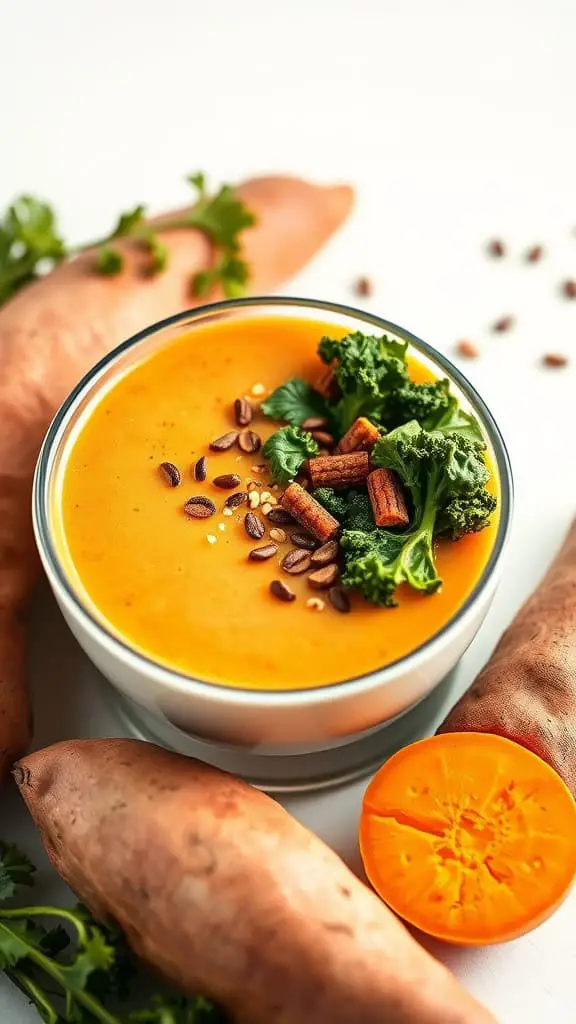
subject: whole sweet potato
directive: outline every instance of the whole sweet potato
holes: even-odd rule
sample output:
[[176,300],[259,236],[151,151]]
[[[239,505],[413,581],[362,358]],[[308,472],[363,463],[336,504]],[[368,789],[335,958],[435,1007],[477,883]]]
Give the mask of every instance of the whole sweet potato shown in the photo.
[[135,952],[186,993],[204,993],[227,1009],[238,1024],[488,1024],[493,1018],[461,989],[449,972],[422,949],[378,898],[358,880],[335,854],[270,798],[228,775],[193,760],[133,739],[68,741],[27,756],[14,769],[16,781],[38,827],[52,864],[98,919],[117,921]]
[[472,686],[456,705],[440,728],[440,732],[472,731],[496,733],[522,744],[548,762],[562,777],[576,798],[576,519],[561,549],[540,585],[521,610],[498,644],[491,658]]
[[[140,273],[143,254],[132,242],[119,240],[114,246],[125,251],[125,271],[116,278],[101,277],[93,273],[94,254],[89,252],[59,267],[45,278],[27,287],[0,309],[0,779],[15,756],[23,751],[30,736],[30,714],[22,668],[22,614],[39,570],[31,526],[30,505],[33,470],[44,435],[59,405],[82,375],[108,350],[148,325],[194,304],[189,293],[193,274],[211,265],[212,247],[204,235],[194,230],[174,230],[161,233],[168,250],[168,270],[150,279]],[[345,219],[352,205],[352,191],[348,186],[322,188],[296,178],[273,177],[250,180],[238,187],[237,192],[256,216],[256,226],[243,234],[243,254],[251,268],[250,287],[253,293],[267,293],[301,268]]]

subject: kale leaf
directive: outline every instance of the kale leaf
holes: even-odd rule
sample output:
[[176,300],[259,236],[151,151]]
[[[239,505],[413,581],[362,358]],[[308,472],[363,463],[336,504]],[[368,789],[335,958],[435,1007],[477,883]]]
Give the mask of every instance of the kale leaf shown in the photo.
[[326,337],[321,340],[318,350],[321,359],[332,366],[339,393],[339,397],[331,410],[337,433],[341,437],[360,415],[378,420],[380,411],[388,394],[409,382],[406,360],[406,344],[386,337],[368,336],[356,331],[339,341]]
[[403,533],[380,529],[367,533],[356,530],[345,530],[342,537],[342,547],[345,553],[345,570],[342,581],[345,586],[357,588],[369,600],[379,605],[393,606],[396,588],[403,582],[424,593],[433,593],[442,583],[435,564],[432,539],[440,532],[455,536],[481,528],[480,521],[485,522],[493,500],[484,488],[490,476],[482,456],[482,446],[459,433],[444,434],[440,431],[425,431],[417,421],[411,421],[379,439],[372,452],[372,465],[394,470],[410,496],[413,510],[411,526]]
[[325,416],[327,412],[325,400],[309,383],[300,378],[295,377],[280,386],[266,399],[262,401],[260,407],[263,413],[270,418],[279,421],[284,421],[293,426],[300,426],[307,418]]
[[275,482],[282,484],[288,484],[297,475],[303,463],[310,457],[317,455],[319,451],[319,446],[310,433],[293,426],[286,426],[272,434],[263,447],[262,454],[269,461],[271,474]]

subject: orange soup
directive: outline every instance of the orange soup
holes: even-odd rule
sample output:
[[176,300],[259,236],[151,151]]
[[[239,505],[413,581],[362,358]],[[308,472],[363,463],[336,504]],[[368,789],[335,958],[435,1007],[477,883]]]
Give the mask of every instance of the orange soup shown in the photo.
[[[118,379],[95,404],[69,451],[53,514],[60,555],[74,585],[97,618],[136,649],[163,664],[201,680],[237,687],[272,690],[315,687],[355,677],[400,659],[437,633],[457,612],[480,579],[493,546],[498,523],[497,511],[487,529],[456,542],[441,541],[436,547],[436,561],[444,586],[433,595],[421,595],[403,585],[398,592],[398,608],[378,608],[353,595],[351,614],[342,615],[329,604],[325,594],[311,591],[304,576],[283,577],[277,562],[291,547],[282,544],[277,556],[260,563],[247,560],[254,543],[245,533],[246,505],[225,516],[222,508],[228,493],[212,483],[217,475],[238,474],[243,488],[262,477],[262,454],[245,454],[235,446],[218,454],[209,450],[209,442],[235,427],[233,405],[235,398],[267,394],[294,375],[313,381],[318,377],[317,345],[323,332],[340,339],[346,331],[313,321],[262,317],[221,322],[199,328],[160,349]],[[201,495],[214,501],[218,511],[209,519],[191,519],[182,510],[186,500]],[[288,604],[278,600],[269,592],[272,579],[286,578],[297,597]],[[256,411],[251,427],[264,440],[279,427]],[[181,473],[181,484],[173,488],[158,470],[162,462],[174,463]],[[410,375],[417,383],[435,379],[427,368],[410,358]],[[192,467],[201,456],[207,457],[207,480],[195,481]]]

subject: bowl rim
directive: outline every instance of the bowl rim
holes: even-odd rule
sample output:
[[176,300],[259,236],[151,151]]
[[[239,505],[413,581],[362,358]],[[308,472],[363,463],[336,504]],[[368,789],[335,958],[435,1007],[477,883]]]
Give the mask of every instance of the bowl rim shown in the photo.
[[[377,315],[348,305],[325,300],[291,296],[276,295],[235,298],[196,306],[153,323],[120,343],[104,356],[82,377],[58,409],[46,433],[37,461],[33,480],[32,509],[33,528],[42,563],[58,599],[75,615],[92,638],[137,671],[144,670],[169,689],[191,696],[195,694],[216,702],[241,705],[257,703],[271,708],[342,698],[393,682],[400,673],[414,670],[426,657],[432,657],[474,608],[494,576],[509,538],[512,520],[514,485],[509,455],[499,428],[489,408],[471,383],[449,358],[429,344],[393,322]],[[500,519],[492,550],[480,578],[464,602],[440,629],[412,651],[390,663],[354,677],[305,689],[260,690],[197,679],[161,663],[133,646],[94,616],[70,581],[53,542],[50,523],[49,502],[52,465],[58,451],[62,432],[95,379],[124,354],[143,341],[165,329],[208,315],[258,307],[291,307],[353,318],[385,332],[391,332],[428,358],[460,388],[483,423],[493,449],[500,483]]]

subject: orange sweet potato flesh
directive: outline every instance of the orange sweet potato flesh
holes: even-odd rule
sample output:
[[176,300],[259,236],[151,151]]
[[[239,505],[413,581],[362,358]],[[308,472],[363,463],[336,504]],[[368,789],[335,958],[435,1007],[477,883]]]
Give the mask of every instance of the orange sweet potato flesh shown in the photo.
[[[196,231],[172,231],[161,234],[169,253],[168,270],[152,279],[141,276],[143,256],[127,242],[117,243],[126,253],[126,270],[117,278],[103,278],[92,273],[93,252],[61,266],[44,279],[27,287],[0,310],[0,780],[13,759],[26,748],[30,733],[30,715],[22,668],[22,615],[39,570],[31,528],[30,509],[32,475],[41,442],[55,412],[72,387],[98,359],[117,344],[152,323],[195,304],[190,296],[192,275],[211,264],[212,248],[206,237]],[[244,255],[251,267],[250,287],[253,294],[266,294],[303,267],[349,214],[354,196],[349,186],[322,187],[291,177],[268,177],[249,180],[236,190],[255,215],[258,223],[244,235]]]
[[137,740],[68,740],[25,757],[13,772],[54,867],[99,920],[116,920],[136,953],[186,993],[203,993],[227,1008],[236,1024],[360,1024],[486,1024],[494,1018],[463,990],[447,970],[424,951],[378,898],[348,870],[339,857],[270,798],[238,780],[206,765]]
[[440,727],[439,732],[472,731],[494,733],[518,742],[541,757],[558,772],[576,798],[576,519],[561,549],[538,588],[522,608],[498,644],[489,662]]

